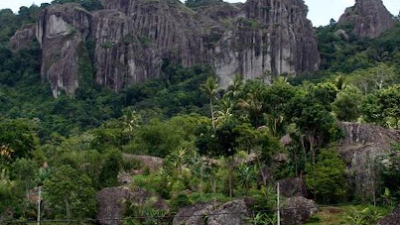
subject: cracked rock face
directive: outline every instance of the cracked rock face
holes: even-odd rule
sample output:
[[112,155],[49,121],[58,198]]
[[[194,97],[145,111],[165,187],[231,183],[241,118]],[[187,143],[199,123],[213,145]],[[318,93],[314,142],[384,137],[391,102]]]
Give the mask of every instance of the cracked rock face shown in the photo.
[[89,65],[94,68],[96,82],[101,85],[119,91],[136,83],[159,77],[162,72],[161,68],[164,60],[187,67],[199,64],[207,64],[213,66],[223,86],[227,86],[236,74],[242,74],[245,79],[260,77],[266,73],[275,75],[285,73],[295,74],[305,71],[317,71],[320,60],[311,22],[306,19],[307,8],[302,0],[250,0],[244,4],[221,3],[193,10],[176,0],[103,0],[104,10],[89,12],[76,4],[51,5],[42,11],[36,28],[30,27],[20,28],[11,41],[14,51],[28,45],[34,31],[42,50],[42,61],[41,70],[42,80],[50,83],[55,98],[62,92],[73,96],[82,81],[82,76],[81,67]]
[[10,42],[10,46],[11,50],[15,52],[21,49],[28,48],[30,47],[33,42],[36,38],[36,25],[34,24],[29,24],[24,26],[17,30],[13,37],[11,38]]
[[250,215],[249,207],[252,203],[248,200],[238,199],[219,205],[215,203],[199,203],[179,209],[179,211],[176,215],[173,220],[173,225],[227,225],[225,224],[234,225],[243,225],[248,224],[246,217]]
[[306,71],[317,71],[320,63],[320,57],[312,25],[310,21],[306,18],[308,10],[303,1],[297,0],[250,0],[245,3],[241,12],[231,28],[225,32],[215,51],[215,60],[214,64],[218,75],[221,81],[222,86],[226,86],[233,81],[235,74],[241,74],[243,78],[248,79],[260,77],[267,73],[274,75],[283,74],[294,74]]
[[353,33],[358,36],[363,37],[368,37],[373,38],[377,37],[384,32],[388,30],[394,26],[394,22],[393,17],[383,4],[382,0],[356,0],[356,4],[352,7],[347,8],[345,12],[341,17],[339,21],[339,25],[353,24],[354,26]]
[[375,181],[379,175],[374,166],[374,162],[382,156],[389,154],[389,150],[391,149],[393,143],[397,143],[400,139],[399,133],[391,131],[379,126],[371,124],[345,123],[341,123],[340,126],[344,133],[344,139],[340,142],[339,151],[341,157],[346,163],[348,167],[349,180],[353,187],[355,196],[366,199],[372,197],[374,186],[376,186]]
[[161,66],[161,60],[156,54],[155,50],[150,46],[142,45],[138,37],[134,35],[136,29],[130,19],[124,13],[114,10],[104,10],[93,13],[91,28],[92,32],[90,37],[95,41],[94,58],[94,66],[97,70],[96,77],[96,82],[101,85],[111,88],[118,91],[131,84],[145,81],[149,79],[157,77]]
[[312,215],[318,211],[318,209],[317,205],[314,201],[300,196],[301,197],[292,197],[285,200],[283,209],[282,210],[282,225],[293,225],[302,224],[306,222]]
[[42,11],[36,29],[36,37],[42,49],[42,61],[41,70],[42,80],[49,81],[51,85],[53,96],[56,97],[63,91],[69,95],[74,95],[75,91],[79,85],[79,59],[86,52],[85,40],[89,33],[90,21],[90,14],[77,4],[65,4],[63,5],[53,5]]

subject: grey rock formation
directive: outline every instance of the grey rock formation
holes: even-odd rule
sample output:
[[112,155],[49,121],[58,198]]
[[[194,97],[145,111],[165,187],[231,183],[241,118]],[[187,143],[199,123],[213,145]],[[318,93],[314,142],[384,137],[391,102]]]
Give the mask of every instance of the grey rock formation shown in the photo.
[[228,224],[233,225],[245,225],[246,223],[245,219],[248,215],[249,213],[247,204],[245,200],[235,200],[230,202],[226,203],[219,207],[211,213],[208,217],[207,221],[207,225],[224,225]]
[[206,225],[206,216],[212,212],[215,208],[217,204],[209,203],[197,203],[193,205],[192,205],[179,209],[179,211],[174,217],[173,221],[173,225]]
[[17,30],[13,37],[11,38],[10,42],[10,46],[11,50],[15,52],[21,49],[31,47],[31,46],[33,42],[36,38],[36,24],[29,24],[24,26]]
[[398,225],[400,222],[400,205],[395,208],[395,209],[391,214],[387,216],[382,218],[378,223],[378,225]]
[[341,142],[339,148],[339,152],[342,158],[348,164],[348,173],[351,183],[354,187],[354,194],[358,197],[367,199],[371,197],[372,193],[377,185],[375,182],[378,179],[379,173],[375,167],[375,162],[381,156],[386,155],[391,148],[391,144],[398,142],[400,139],[399,133],[382,128],[382,127],[370,124],[346,123],[341,123],[340,126],[344,133],[345,137]]
[[234,225],[246,225],[246,217],[249,216],[249,207],[252,203],[250,200],[240,199],[228,202],[219,206],[213,203],[197,203],[193,205],[182,208],[176,215],[173,220],[173,225],[227,225],[225,224]]
[[93,13],[91,28],[92,32],[90,37],[96,42],[94,53],[94,67],[97,69],[96,80],[98,84],[111,88],[118,91],[132,84],[145,81],[149,79],[158,77],[161,65],[161,60],[157,55],[154,49],[149,45],[142,44],[136,35],[136,29],[132,20],[123,13],[115,10],[103,10]]
[[[127,205],[128,204],[133,202],[141,207],[145,204],[149,204],[148,201],[152,201],[150,203],[152,207],[168,212],[168,207],[166,203],[160,198],[158,196],[154,196],[150,193],[142,189],[137,188],[133,191],[126,187],[112,187],[110,188],[105,188],[96,194],[96,198],[98,202],[98,207],[97,218],[101,225],[117,225],[121,224],[121,220],[117,220],[120,218],[122,219],[124,213]],[[115,220],[101,220],[104,219],[108,219],[112,218]]]
[[[307,9],[302,0],[250,0],[244,4],[219,3],[194,10],[188,8],[178,0],[103,0],[104,9],[89,13],[77,4],[51,5],[42,11],[36,30],[38,40],[42,49],[42,57],[41,74],[44,81],[50,82],[54,97],[57,97],[62,90],[73,96],[85,76],[92,76],[92,74],[82,74],[80,66],[93,66],[97,83],[117,91],[136,83],[159,77],[164,58],[173,63],[180,63],[187,68],[197,64],[208,64],[214,66],[222,84],[227,85],[235,74],[242,74],[245,79],[259,77],[268,72],[274,74],[289,73],[293,74],[305,71],[314,71],[318,69],[320,59],[311,23],[306,19]],[[19,30],[12,39],[13,50],[17,50],[25,45],[32,36],[33,27],[26,27]],[[93,56],[91,62],[89,55]]]
[[308,196],[305,183],[303,179],[299,177],[295,178],[287,178],[276,181],[278,182],[280,186],[280,191],[283,197],[297,197],[299,196],[306,197]]
[[185,6],[177,0],[152,1],[142,0],[111,0],[103,2],[106,9],[110,9],[117,10],[126,14],[135,28],[135,34],[139,37],[147,40],[153,44],[162,58],[168,58],[171,60],[181,60],[182,65],[188,67],[192,66],[197,63],[208,62],[208,58],[207,50],[203,46],[203,37],[210,33],[213,27],[218,26],[213,20],[196,13]]
[[368,37],[372,38],[377,37],[382,33],[387,30],[394,26],[394,22],[393,17],[383,4],[382,0],[356,0],[356,4],[352,7],[347,8],[345,12],[339,20],[338,25],[354,24],[354,28],[353,33],[361,37]]
[[86,54],[85,39],[89,35],[90,27],[90,14],[84,9],[79,4],[72,4],[53,5],[44,9],[41,13],[37,29],[37,38],[42,49],[42,60],[41,71],[42,79],[50,82],[54,98],[58,96],[61,90],[65,91],[69,95],[74,95],[75,91],[79,85],[79,60]]
[[97,193],[96,197],[98,202],[98,213],[96,218],[100,220],[100,224],[105,225],[118,225],[122,221],[116,220],[102,220],[100,219],[115,218],[122,218],[126,206],[125,202],[133,199],[134,197],[133,193],[127,188],[119,187],[114,188],[106,188]]
[[267,73],[274,75],[286,73],[291,74],[296,74],[305,71],[317,71],[320,63],[320,57],[312,25],[310,21],[306,18],[308,10],[303,1],[299,0],[249,0],[245,4],[234,25],[225,32],[215,51],[215,60],[214,64],[222,86],[226,86],[231,83],[236,74],[241,74],[243,78],[248,79],[260,77]]
[[291,197],[293,198],[289,198],[284,202],[284,206],[281,213],[282,215],[282,225],[296,225],[304,223],[306,220],[310,218],[313,214],[317,212],[318,208],[315,202],[312,200],[307,199],[303,197]]

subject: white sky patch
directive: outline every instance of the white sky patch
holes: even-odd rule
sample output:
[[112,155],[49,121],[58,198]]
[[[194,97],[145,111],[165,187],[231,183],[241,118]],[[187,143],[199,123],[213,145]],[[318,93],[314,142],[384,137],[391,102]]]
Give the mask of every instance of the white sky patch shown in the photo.
[[[339,18],[344,12],[347,7],[353,6],[356,0],[305,0],[305,1],[309,8],[308,18],[312,21],[314,26],[318,26],[325,25],[329,24],[331,18],[338,20]],[[53,0],[0,0],[0,9],[9,8],[16,12],[17,12],[21,6],[29,6],[33,4],[39,5],[42,3],[47,3]],[[384,4],[389,10],[392,14],[397,15],[399,14],[400,6],[400,0],[383,0]],[[231,2],[244,2],[244,0],[225,0]]]

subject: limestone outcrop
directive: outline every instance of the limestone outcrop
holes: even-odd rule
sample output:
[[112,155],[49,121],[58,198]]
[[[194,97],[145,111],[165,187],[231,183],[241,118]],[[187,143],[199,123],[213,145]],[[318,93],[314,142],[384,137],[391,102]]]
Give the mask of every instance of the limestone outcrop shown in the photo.
[[355,195],[364,198],[369,198],[371,197],[375,187],[378,185],[374,183],[378,178],[379,173],[374,166],[377,159],[381,156],[387,155],[393,144],[400,140],[400,136],[398,132],[388,130],[379,126],[371,124],[347,123],[341,123],[340,126],[344,133],[344,138],[341,142],[339,148],[339,153],[348,166],[348,174],[349,180],[353,187]]
[[[306,17],[307,8],[302,0],[250,0],[243,4],[234,4],[222,2],[192,10],[177,0],[108,0],[102,2],[105,9],[92,12],[88,12],[78,4],[73,3],[63,4],[53,4],[42,10],[36,29],[32,25],[20,29],[12,39],[12,48],[16,51],[27,44],[34,31],[42,50],[41,74],[44,81],[50,82],[54,97],[63,92],[72,96],[83,81],[94,78],[97,83],[117,91],[121,90],[136,83],[160,77],[162,65],[166,61],[188,67],[198,64],[207,64],[213,66],[222,83],[225,87],[236,74],[242,74],[245,79],[255,78],[267,74],[281,74],[286,73],[295,74],[305,71],[317,71],[320,59],[311,23]],[[91,67],[90,71],[85,67]]]
[[246,79],[256,78],[264,75],[291,74],[295,74],[306,71],[314,71],[318,70],[320,62],[320,57],[312,25],[310,21],[306,19],[308,9],[302,0],[249,0],[245,4],[233,26],[226,31],[222,37],[216,48],[214,65],[221,82],[222,86],[227,86],[234,78],[235,74],[240,74]]
[[10,46],[11,50],[15,52],[25,48],[30,48],[33,42],[36,38],[36,24],[28,24],[18,29],[10,41]]
[[338,24],[341,25],[354,25],[353,33],[358,36],[363,37],[368,37],[372,38],[377,37],[385,31],[388,30],[394,26],[394,22],[393,17],[383,4],[382,0],[356,0],[355,5],[346,9],[345,13],[340,17]]
[[129,17],[120,11],[112,10],[101,10],[93,13],[91,28],[91,40],[95,41],[94,58],[94,66],[97,70],[96,77],[96,82],[101,85],[111,88],[116,91],[122,90],[123,88],[132,84],[145,81],[149,79],[158,77],[161,65],[161,60],[151,45],[142,44],[140,37],[136,36],[136,29],[133,22]]
[[36,30],[36,35],[42,50],[42,59],[41,70],[42,80],[50,82],[53,96],[57,97],[61,91],[65,91],[69,95],[74,95],[76,90],[79,86],[80,77],[79,76],[79,60],[87,54],[85,45],[85,41],[89,34],[90,30],[90,23],[91,15],[78,4],[70,3],[61,5],[52,5],[48,7],[41,12],[38,24]]

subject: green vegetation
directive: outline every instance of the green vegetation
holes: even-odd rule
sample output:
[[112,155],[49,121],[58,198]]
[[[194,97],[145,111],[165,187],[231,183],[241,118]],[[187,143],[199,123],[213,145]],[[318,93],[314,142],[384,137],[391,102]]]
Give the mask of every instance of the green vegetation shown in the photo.
[[[0,221],[20,219],[35,220],[37,203],[34,197],[39,189],[43,190],[43,219],[80,219],[95,218],[97,207],[95,193],[101,189],[120,185],[119,175],[126,174],[134,181],[126,185],[132,190],[143,189],[163,198],[172,211],[197,202],[216,201],[225,202],[235,198],[252,197],[254,201],[253,211],[270,212],[275,206],[274,181],[289,177],[304,177],[308,189],[316,201],[323,204],[344,203],[350,205],[358,197],[351,195],[346,172],[346,164],[339,155],[337,147],[342,135],[338,125],[339,121],[355,121],[379,124],[389,129],[398,129],[400,120],[400,88],[399,80],[400,38],[398,25],[377,39],[359,39],[336,34],[335,24],[317,29],[323,61],[322,70],[313,74],[305,74],[289,80],[278,76],[267,86],[261,78],[244,82],[239,75],[227,89],[220,89],[213,69],[206,65],[197,65],[189,69],[165,59],[160,78],[133,85],[118,93],[95,84],[93,67],[90,62],[90,55],[83,55],[79,62],[82,84],[73,98],[63,94],[54,100],[48,87],[40,76],[39,43],[13,54],[9,48],[9,39],[19,26],[34,22],[41,7],[22,8],[18,15],[6,10],[0,12]],[[348,205],[336,209],[339,215],[334,220],[329,209],[324,209],[308,224],[327,224],[324,219],[333,220],[332,224],[365,224],[373,222],[399,202],[400,162],[397,146],[378,166],[381,179],[377,181],[378,208],[357,206],[353,214]],[[127,202],[125,224],[155,224],[154,220],[144,218],[145,216],[170,218],[173,214],[153,206],[157,201],[151,199],[145,202]],[[274,213],[258,213],[248,220],[254,224],[270,224],[277,220]],[[78,2],[88,10],[98,9],[98,1],[56,1],[60,3]],[[164,161],[159,167],[135,158],[138,154]],[[91,52],[92,42],[80,50]],[[254,21],[246,21],[251,28],[258,29]],[[138,40],[143,44],[152,44],[144,37]],[[194,1],[191,8],[208,2]],[[127,36],[123,38],[126,44],[132,43],[131,37]],[[133,219],[132,215],[142,217]]]

